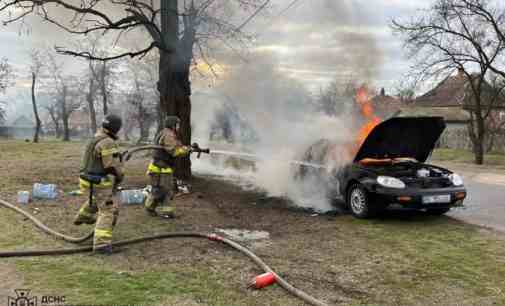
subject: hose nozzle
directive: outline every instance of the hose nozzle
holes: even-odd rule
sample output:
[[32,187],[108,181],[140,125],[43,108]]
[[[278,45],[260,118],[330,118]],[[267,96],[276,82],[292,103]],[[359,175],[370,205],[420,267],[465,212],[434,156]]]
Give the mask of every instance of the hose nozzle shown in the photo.
[[197,154],[197,158],[200,158],[202,153],[209,154],[210,154],[210,149],[208,148],[204,149],[200,148],[199,144],[197,143],[193,143],[191,146],[193,152],[199,153]]

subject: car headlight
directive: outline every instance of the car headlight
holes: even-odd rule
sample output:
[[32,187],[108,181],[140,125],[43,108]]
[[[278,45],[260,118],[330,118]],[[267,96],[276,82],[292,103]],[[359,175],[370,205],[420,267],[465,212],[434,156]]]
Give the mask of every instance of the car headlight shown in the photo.
[[398,179],[393,177],[383,176],[378,176],[377,178],[377,182],[381,185],[385,187],[393,188],[402,189],[406,187],[405,183]]
[[461,176],[455,173],[454,173],[450,175],[449,178],[453,184],[453,185],[458,186],[462,186],[464,184],[463,180]]

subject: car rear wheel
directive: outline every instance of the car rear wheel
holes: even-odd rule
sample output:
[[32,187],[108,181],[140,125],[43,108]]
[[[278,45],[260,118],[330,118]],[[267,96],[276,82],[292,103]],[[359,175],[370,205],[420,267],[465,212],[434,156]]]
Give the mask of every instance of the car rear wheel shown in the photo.
[[442,215],[446,213],[451,209],[449,208],[439,208],[435,209],[428,209],[427,212],[430,215]]
[[372,216],[373,212],[370,206],[368,194],[364,187],[358,184],[355,184],[350,187],[347,194],[347,203],[348,207],[353,215],[358,218],[368,218]]

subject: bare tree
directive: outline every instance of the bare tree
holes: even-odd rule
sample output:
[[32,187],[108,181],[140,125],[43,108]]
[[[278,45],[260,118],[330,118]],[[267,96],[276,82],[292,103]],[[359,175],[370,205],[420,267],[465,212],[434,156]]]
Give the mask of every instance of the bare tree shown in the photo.
[[[114,83],[113,84],[114,71],[117,66],[115,62],[103,61],[94,61],[88,58],[89,64],[89,88],[88,92],[93,92],[94,97],[89,96],[88,98],[95,100],[98,98],[98,93],[100,93],[102,111],[104,116],[108,114],[109,110],[109,104],[111,103]],[[110,53],[105,46],[101,35],[93,35],[87,37],[85,47],[81,47],[81,49],[87,49],[90,53],[103,58],[107,58]]]
[[[160,6],[149,0],[84,0],[76,2],[68,0],[50,0],[46,1],[32,0],[1,1],[0,12],[6,12],[8,17],[4,20],[5,24],[21,21],[27,16],[35,15],[72,34],[107,33],[117,33],[119,39],[129,34],[135,28],[144,29],[150,35],[150,40],[144,48],[124,52],[104,57],[93,54],[88,51],[78,52],[62,48],[58,49],[60,53],[104,61],[126,57],[140,57],[154,49],[158,49],[160,54],[159,66],[158,89],[160,93],[160,104],[164,115],[178,115],[181,119],[181,137],[184,144],[191,144],[191,110],[189,73],[195,52],[202,60],[206,60],[210,41],[218,41],[225,45],[232,46],[231,42],[245,43],[249,37],[242,30],[271,0],[238,0],[228,1],[206,0],[182,0],[160,1]],[[177,177],[189,177],[191,173],[189,157],[176,166]],[[232,14],[239,11],[250,13],[246,20],[237,26],[231,22]],[[111,11],[123,11],[122,17],[115,18]],[[74,15],[71,21],[64,17]],[[55,13],[55,8],[60,10]]]
[[505,13],[504,7],[493,7],[488,0],[437,0],[429,10],[422,12],[419,16],[408,22],[393,21],[392,26],[393,30],[402,36],[406,46],[415,60],[414,73],[420,82],[449,75],[456,69],[463,73],[468,83],[464,104],[465,109],[469,111],[471,119],[468,128],[475,156],[475,163],[480,164],[484,163],[484,146],[487,135],[486,122],[499,99],[490,97],[492,91],[486,80],[490,73],[505,78],[505,72],[498,68],[503,63],[505,48],[505,37],[502,26]]
[[33,48],[30,53],[31,61],[30,71],[32,76],[31,95],[33,111],[36,122],[36,126],[34,135],[33,140],[34,144],[39,142],[39,136],[41,129],[41,125],[42,125],[39,114],[36,99],[36,84],[39,77],[44,66],[44,61],[42,52]]
[[130,107],[129,112],[129,117],[136,122],[140,132],[140,136],[138,143],[147,141],[149,138],[149,132],[156,118],[155,114],[158,109],[158,104],[156,99],[160,97],[153,83],[153,61],[138,62],[136,61],[130,61],[128,64],[128,69],[131,76],[132,85],[127,94],[126,95],[126,100]]
[[62,134],[61,127],[61,113],[60,113],[58,105],[56,101],[54,101],[54,102],[48,105],[44,106],[44,107],[47,111],[51,120],[52,124],[54,128],[56,138],[60,138]]
[[353,76],[349,76],[341,80],[335,80],[331,82],[325,87],[320,89],[320,93],[315,100],[317,110],[329,116],[335,116],[344,114],[349,112],[354,104],[354,99],[356,92],[360,85],[358,81]]
[[57,115],[51,116],[56,123],[55,119],[58,117],[61,121],[62,125],[63,141],[70,141],[70,135],[69,118],[74,111],[80,108],[81,104],[79,93],[79,83],[75,77],[67,75],[63,75],[61,64],[57,62],[55,55],[52,53],[47,53],[48,61],[48,68],[52,77],[54,85],[54,91],[56,110]]
[[[5,58],[4,58],[0,60],[0,93],[4,93],[6,89],[7,89],[11,82],[11,79],[13,75],[12,72],[12,68],[7,59]],[[5,113],[4,102],[0,102],[0,123],[4,121],[5,119],[6,114]]]
[[98,84],[102,99],[102,106],[103,114],[108,115],[109,105],[111,102],[111,98],[113,90],[113,84],[112,80],[114,76],[114,65],[110,63],[106,62],[101,62],[97,68],[98,71],[94,71],[95,78],[97,79]]
[[89,68],[87,82],[86,101],[89,114],[90,124],[91,131],[93,135],[97,132],[97,123],[95,105],[95,100],[98,88],[98,83],[96,79],[95,70],[96,72],[95,62],[89,60],[88,62]]

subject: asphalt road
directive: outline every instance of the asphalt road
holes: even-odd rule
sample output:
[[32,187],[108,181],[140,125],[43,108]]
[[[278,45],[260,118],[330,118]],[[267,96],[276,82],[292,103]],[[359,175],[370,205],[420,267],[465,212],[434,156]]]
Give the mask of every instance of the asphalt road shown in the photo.
[[465,176],[465,186],[467,187],[468,195],[465,201],[465,207],[451,210],[448,215],[463,221],[474,224],[491,228],[505,232],[505,175],[491,174],[482,173],[471,177]]

